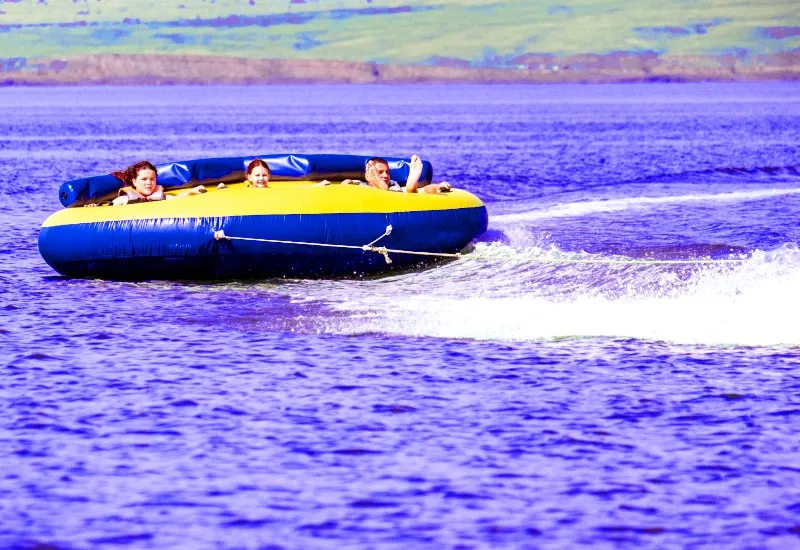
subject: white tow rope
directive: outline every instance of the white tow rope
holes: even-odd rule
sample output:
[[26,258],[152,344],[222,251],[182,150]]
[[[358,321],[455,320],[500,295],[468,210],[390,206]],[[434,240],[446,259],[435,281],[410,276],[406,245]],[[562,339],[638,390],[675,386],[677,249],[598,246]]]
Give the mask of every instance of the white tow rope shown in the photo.
[[214,239],[236,240],[272,243],[311,246],[347,249],[355,249],[377,253],[383,256],[387,264],[393,263],[388,253],[405,254],[427,256],[458,258],[463,256],[459,253],[439,253],[392,249],[374,245],[381,239],[391,234],[392,230],[392,226],[388,225],[384,233],[372,241],[364,245],[348,245],[282,240],[272,239],[250,238],[230,236],[226,235],[223,230],[218,230],[214,232]]
[[389,253],[460,259],[464,257],[477,260],[520,261],[533,263],[554,264],[596,264],[619,265],[685,265],[708,264],[739,263],[747,261],[746,259],[698,259],[682,260],[616,259],[581,259],[559,258],[507,258],[475,255],[465,256],[460,253],[440,253],[393,249],[374,245],[381,239],[391,234],[392,226],[388,225],[384,233],[372,241],[364,245],[349,245],[270,239],[239,237],[226,235],[223,230],[214,231],[214,240],[235,240],[282,244],[298,245],[359,250],[381,254],[388,265],[392,263]]

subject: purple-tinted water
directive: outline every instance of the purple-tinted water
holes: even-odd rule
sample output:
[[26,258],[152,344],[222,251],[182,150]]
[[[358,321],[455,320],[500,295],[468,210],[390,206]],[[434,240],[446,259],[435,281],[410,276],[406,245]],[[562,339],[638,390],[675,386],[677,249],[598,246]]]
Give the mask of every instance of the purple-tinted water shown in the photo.
[[[795,318],[800,306],[800,172],[800,87],[794,84],[715,85],[528,86],[343,86],[0,89],[0,244],[0,547],[103,548],[574,548],[579,547],[800,548],[800,335]],[[144,157],[154,162],[269,152],[420,155],[432,161],[437,177],[481,195],[490,211],[489,231],[463,260],[414,273],[367,280],[237,282],[209,285],[163,282],[127,283],[62,279],[40,259],[36,244],[40,223],[59,206],[56,193],[62,180],[114,170]],[[696,264],[651,263],[655,259],[744,260]]]

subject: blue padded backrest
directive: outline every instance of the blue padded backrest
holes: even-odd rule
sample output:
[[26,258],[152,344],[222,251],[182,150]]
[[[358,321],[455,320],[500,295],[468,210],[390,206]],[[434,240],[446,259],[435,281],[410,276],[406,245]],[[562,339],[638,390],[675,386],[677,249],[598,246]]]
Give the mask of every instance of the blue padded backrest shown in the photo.
[[[167,190],[191,187],[198,185],[240,182],[246,180],[245,167],[256,157],[266,161],[270,168],[271,179],[275,181],[298,180],[317,180],[364,179],[365,164],[370,157],[359,155],[314,154],[308,155],[279,154],[269,154],[256,156],[201,159],[168,163],[157,166],[159,184]],[[66,181],[59,188],[59,199],[64,206],[82,206],[87,203],[111,200],[123,185],[121,181],[109,174]],[[405,185],[409,171],[408,159],[393,157],[384,157],[389,164],[392,179]],[[433,178],[432,165],[427,161],[423,161],[423,171],[420,181],[428,184]]]

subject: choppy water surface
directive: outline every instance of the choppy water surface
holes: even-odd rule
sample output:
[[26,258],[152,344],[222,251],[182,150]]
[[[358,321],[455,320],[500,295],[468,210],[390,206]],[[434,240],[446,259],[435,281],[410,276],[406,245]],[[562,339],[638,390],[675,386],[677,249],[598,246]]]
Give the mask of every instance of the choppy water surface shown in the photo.
[[[742,85],[277,87],[0,89],[0,286],[0,541],[4,547],[129,548],[540,548],[611,547],[799,548],[800,544],[800,333],[796,319],[800,304],[800,88],[791,84]],[[463,260],[411,273],[366,280],[281,280],[208,284],[159,282],[127,283],[62,279],[42,261],[35,246],[40,224],[58,205],[57,188],[63,180],[111,171],[144,157],[155,162],[270,152],[423,155],[441,178],[482,196],[490,212],[489,230]],[[694,264],[652,263],[688,259],[736,260]]]

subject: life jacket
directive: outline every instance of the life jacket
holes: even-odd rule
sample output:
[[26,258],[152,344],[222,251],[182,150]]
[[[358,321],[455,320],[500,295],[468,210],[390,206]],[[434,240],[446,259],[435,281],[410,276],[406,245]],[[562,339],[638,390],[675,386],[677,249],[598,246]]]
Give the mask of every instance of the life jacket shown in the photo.
[[142,195],[132,187],[124,187],[119,190],[118,196],[127,196],[129,202],[142,201],[158,201],[167,199],[162,186],[156,186],[155,192],[147,196]]

